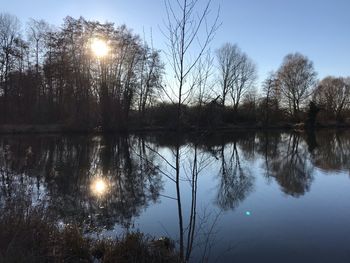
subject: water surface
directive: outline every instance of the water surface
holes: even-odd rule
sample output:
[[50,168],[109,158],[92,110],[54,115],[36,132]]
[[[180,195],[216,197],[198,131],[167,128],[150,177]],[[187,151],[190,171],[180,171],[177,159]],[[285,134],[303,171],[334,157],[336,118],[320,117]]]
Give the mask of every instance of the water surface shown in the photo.
[[[140,231],[157,237],[168,236],[175,240],[178,248],[183,242],[185,256],[194,262],[350,262],[350,135],[348,131],[323,131],[315,133],[257,132],[224,133],[214,135],[205,133],[182,136],[170,134],[115,135],[97,136],[21,135],[0,137],[0,205],[26,194],[34,205],[44,203],[49,212],[54,214],[59,224],[78,223],[87,235],[114,237],[129,231]],[[175,156],[178,149],[180,153],[179,196],[176,190]]]

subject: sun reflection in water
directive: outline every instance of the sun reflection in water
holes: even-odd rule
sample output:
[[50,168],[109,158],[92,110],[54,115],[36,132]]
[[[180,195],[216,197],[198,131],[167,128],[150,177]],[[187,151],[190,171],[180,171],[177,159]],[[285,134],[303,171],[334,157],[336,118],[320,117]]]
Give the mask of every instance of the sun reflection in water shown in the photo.
[[107,180],[106,180],[102,178],[97,178],[93,180],[91,184],[91,190],[94,195],[100,197],[104,195],[108,192],[108,184]]

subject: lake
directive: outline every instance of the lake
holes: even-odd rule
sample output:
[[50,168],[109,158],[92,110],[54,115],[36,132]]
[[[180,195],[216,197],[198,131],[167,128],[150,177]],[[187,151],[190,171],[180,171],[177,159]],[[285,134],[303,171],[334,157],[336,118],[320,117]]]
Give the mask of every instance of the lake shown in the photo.
[[[72,223],[79,224],[86,235],[93,237],[115,237],[127,232],[138,231],[157,237],[169,237],[175,241],[177,248],[183,245],[183,254],[193,262],[350,262],[350,133],[346,131],[321,130],[314,133],[271,131],[245,131],[216,134],[196,133],[180,136],[173,133],[114,135],[0,135],[0,204],[24,195],[35,205],[44,204],[45,208],[57,218],[57,223],[63,226]],[[176,181],[176,154],[178,150],[179,156],[179,177]]]

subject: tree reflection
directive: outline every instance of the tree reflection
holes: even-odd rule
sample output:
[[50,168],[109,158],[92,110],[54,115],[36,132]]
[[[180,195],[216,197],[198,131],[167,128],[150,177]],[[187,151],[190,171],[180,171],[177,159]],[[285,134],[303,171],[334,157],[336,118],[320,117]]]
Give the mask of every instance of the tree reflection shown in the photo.
[[312,156],[314,165],[326,171],[337,171],[346,170],[350,171],[350,134],[346,131],[336,131],[332,132],[323,131],[316,133],[316,139],[318,143],[318,146],[315,150]]
[[265,162],[264,163],[267,177],[271,177],[275,178],[282,188],[283,192],[292,196],[297,197],[302,195],[309,191],[313,178],[312,174],[313,172],[313,167],[310,162],[310,158],[306,143],[302,139],[300,135],[295,133],[287,134],[282,134],[279,136],[271,136],[266,133],[259,137],[259,151],[264,157]]
[[[14,137],[1,140],[0,145],[0,169],[2,181],[1,196],[11,196],[12,188],[19,188],[18,184],[25,186],[30,182],[35,182],[38,195],[45,195],[49,199],[48,206],[57,213],[57,216],[67,222],[73,221],[84,225],[87,229],[94,230],[105,228],[110,229],[117,223],[129,228],[132,224],[132,220],[140,214],[141,209],[151,201],[155,202],[158,198],[162,185],[161,177],[154,162],[154,155],[142,147],[143,141],[132,137],[94,137],[79,136],[75,137]],[[91,188],[91,183],[98,178],[102,182],[108,182],[108,191],[97,197]],[[103,186],[100,182],[97,186],[101,192]],[[147,161],[139,163],[139,157]]]
[[[205,136],[202,134],[191,144],[186,147],[182,147],[178,144],[175,150],[175,156],[180,158],[175,158],[179,163],[175,168],[183,166],[183,171],[178,170],[175,174],[179,175],[176,178],[175,183],[177,191],[177,201],[179,221],[179,226],[180,238],[179,242],[180,246],[180,260],[184,262],[190,261],[194,246],[195,247],[200,248],[203,259],[208,257],[207,253],[211,244],[212,235],[211,231],[215,226],[220,213],[215,213],[212,211],[208,215],[204,212],[202,218],[197,208],[198,204],[197,196],[198,190],[198,182],[201,172],[211,164],[213,160],[208,153],[200,149],[199,142],[201,142]],[[185,205],[181,203],[182,197],[181,190],[184,186],[180,181],[186,181],[190,184],[191,194],[190,203],[189,214],[183,212]],[[186,164],[181,158],[184,154],[187,162]]]
[[[60,221],[66,223],[74,222],[79,224],[87,231],[99,231],[103,229],[112,229],[116,224],[128,230],[144,208],[159,200],[160,196],[172,198],[176,203],[179,232],[178,244],[181,249],[183,262],[192,260],[193,250],[202,252],[202,261],[208,260],[215,233],[214,229],[222,212],[237,208],[253,190],[256,173],[252,164],[262,163],[265,177],[278,183],[286,194],[298,197],[309,191],[313,178],[313,166],[328,171],[350,169],[350,135],[344,132],[334,132],[324,131],[313,134],[284,133],[276,132],[211,134],[205,133],[192,135],[160,136],[81,136],[5,136],[0,139],[0,205],[9,200],[14,200],[22,194],[28,195],[33,203],[45,200],[46,208]],[[209,168],[218,173],[218,184],[215,198],[216,206],[202,210],[197,207],[201,200],[197,196],[200,190],[201,174]],[[167,179],[173,184],[174,197],[161,192]]]
[[221,168],[219,172],[220,176],[220,184],[218,188],[217,202],[220,207],[225,210],[233,209],[239,205],[253,189],[253,178],[248,167],[242,167],[238,149],[237,148],[237,143],[235,140],[233,143],[221,146],[220,153]]
[[[168,153],[157,153],[162,162],[160,169],[163,175],[173,183],[175,189],[176,197],[172,198],[176,203],[179,232],[179,237],[178,241],[180,258],[180,262],[188,262],[191,258],[194,248],[200,249],[202,258],[207,258],[211,245],[211,239],[213,230],[221,213],[202,211],[198,211],[198,201],[197,197],[198,191],[198,182],[202,171],[215,161],[210,150],[212,147],[208,145],[208,138],[206,133],[198,134],[194,137],[191,136],[187,137],[181,136],[184,135],[180,133],[175,136],[160,136],[155,138],[158,144],[167,146]],[[185,204],[182,200],[186,200]]]
[[[160,144],[165,145],[171,149],[171,154],[160,155],[163,162],[162,171],[174,184],[176,192],[176,199],[179,229],[179,249],[181,261],[186,262],[190,260],[194,248],[201,251],[200,256],[203,262],[208,260],[214,237],[214,229],[223,210],[227,210],[235,208],[242,201],[243,201],[253,188],[253,178],[247,165],[243,165],[240,156],[243,147],[245,156],[249,156],[254,160],[254,136],[243,134],[226,134],[229,136],[218,136],[203,132],[205,133],[196,133],[195,136],[178,134],[174,137],[170,137],[168,141],[164,136],[160,136]],[[203,211],[198,211],[198,201],[197,197],[198,191],[198,184],[200,180],[200,175],[208,166],[221,162],[220,177],[220,183],[217,200],[219,210]],[[183,204],[184,196],[189,194],[186,190],[189,185],[190,199],[185,199],[187,202]],[[229,142],[233,140],[233,144]]]

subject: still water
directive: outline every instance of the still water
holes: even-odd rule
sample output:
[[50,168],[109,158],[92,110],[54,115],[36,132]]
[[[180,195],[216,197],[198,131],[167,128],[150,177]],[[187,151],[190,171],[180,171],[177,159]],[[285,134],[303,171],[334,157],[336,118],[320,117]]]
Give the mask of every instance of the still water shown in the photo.
[[[158,237],[168,236],[176,241],[177,248],[183,245],[184,257],[195,262],[350,262],[350,133],[346,131],[332,131],[325,130],[314,133],[266,132],[247,132],[214,134],[194,134],[183,136],[172,134],[151,134],[95,136],[21,135],[0,137],[0,204],[26,194],[34,205],[44,203],[46,208],[55,215],[59,224],[78,223],[87,235],[114,237],[129,231],[139,231]],[[176,153],[178,149],[180,156],[178,185],[176,178]]]

